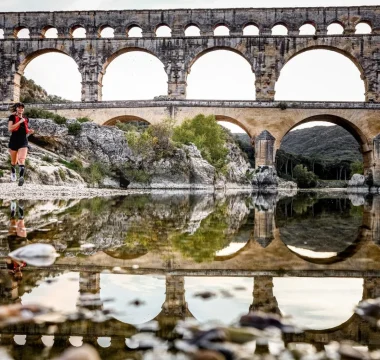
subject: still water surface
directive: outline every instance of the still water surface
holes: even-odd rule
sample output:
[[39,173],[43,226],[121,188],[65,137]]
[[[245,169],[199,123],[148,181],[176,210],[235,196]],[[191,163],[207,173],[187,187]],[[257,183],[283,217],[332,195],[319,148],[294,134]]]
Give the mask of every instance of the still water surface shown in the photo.
[[[15,359],[51,359],[70,345],[79,346],[84,342],[93,343],[103,358],[114,359],[138,358],[141,354],[127,348],[126,340],[138,332],[141,325],[156,321],[156,335],[165,340],[172,340],[178,337],[174,326],[180,319],[193,318],[204,324],[215,321],[227,326],[236,322],[251,310],[270,312],[289,317],[305,331],[297,336],[287,336],[286,342],[309,342],[319,350],[332,341],[350,340],[369,349],[377,348],[378,330],[365,324],[353,311],[361,300],[380,296],[380,197],[319,193],[302,193],[292,196],[246,194],[222,197],[211,194],[182,194],[171,195],[153,194],[122,197],[72,200],[2,202],[0,208],[0,252],[2,257],[0,291],[2,305],[17,303],[46,305],[64,314],[74,313],[79,306],[110,313],[109,319],[67,321],[56,325],[17,324],[0,329],[1,343]],[[22,280],[17,281],[6,271],[5,260],[8,253],[22,245],[39,242],[52,244],[61,256],[48,268],[25,267]],[[92,293],[98,300],[83,306],[81,295]]]

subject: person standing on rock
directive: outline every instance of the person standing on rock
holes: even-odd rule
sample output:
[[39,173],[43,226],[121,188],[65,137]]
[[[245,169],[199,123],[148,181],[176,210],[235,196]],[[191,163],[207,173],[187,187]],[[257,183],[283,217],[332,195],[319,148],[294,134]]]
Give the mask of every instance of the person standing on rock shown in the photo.
[[27,155],[28,149],[28,141],[27,136],[34,133],[34,131],[28,127],[29,123],[29,119],[23,116],[24,110],[25,107],[23,103],[16,103],[13,108],[15,112],[10,115],[8,123],[8,129],[11,133],[9,148],[11,160],[11,181],[15,182],[17,180],[16,171],[16,165],[19,164],[19,178],[18,185],[21,186],[24,184],[25,167],[25,163]]

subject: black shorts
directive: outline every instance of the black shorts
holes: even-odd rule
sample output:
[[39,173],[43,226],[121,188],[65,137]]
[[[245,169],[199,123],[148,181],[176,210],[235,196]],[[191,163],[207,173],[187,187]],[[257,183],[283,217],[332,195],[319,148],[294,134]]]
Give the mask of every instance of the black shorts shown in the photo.
[[20,141],[15,140],[11,140],[9,143],[9,149],[13,151],[17,151],[22,148],[28,147],[28,140],[26,139],[24,139]]

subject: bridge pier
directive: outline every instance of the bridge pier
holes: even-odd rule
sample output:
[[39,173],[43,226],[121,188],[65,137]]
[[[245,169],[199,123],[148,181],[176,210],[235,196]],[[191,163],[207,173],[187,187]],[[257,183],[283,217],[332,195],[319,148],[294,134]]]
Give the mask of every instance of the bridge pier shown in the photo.
[[256,276],[254,279],[253,302],[250,306],[249,311],[261,311],[267,313],[274,313],[280,315],[282,314],[279,309],[277,300],[273,293],[273,277],[269,276]]
[[274,214],[275,214],[276,198],[273,196],[267,196],[259,195],[255,201],[255,208],[254,231],[254,237],[255,241],[259,243],[264,249],[271,243],[274,238],[275,221]]
[[372,171],[373,181],[373,185],[377,187],[380,187],[380,134],[378,134],[373,140],[373,164]]

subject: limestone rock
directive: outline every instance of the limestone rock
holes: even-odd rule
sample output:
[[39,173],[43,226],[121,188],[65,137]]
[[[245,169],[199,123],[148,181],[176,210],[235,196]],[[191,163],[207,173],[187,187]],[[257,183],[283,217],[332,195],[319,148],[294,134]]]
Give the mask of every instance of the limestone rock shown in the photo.
[[348,186],[353,187],[362,187],[366,186],[366,180],[364,175],[356,174],[354,174],[350,180],[349,179]]
[[277,173],[274,167],[272,166],[259,166],[255,171],[253,174],[252,184],[254,188],[270,191],[274,191],[277,189],[278,181]]

